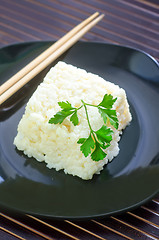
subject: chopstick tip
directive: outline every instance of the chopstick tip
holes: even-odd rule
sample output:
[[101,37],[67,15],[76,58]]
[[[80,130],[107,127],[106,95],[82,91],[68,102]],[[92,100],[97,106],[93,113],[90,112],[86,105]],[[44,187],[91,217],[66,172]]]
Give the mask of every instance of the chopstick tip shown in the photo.
[[95,15],[99,15],[99,12],[97,11],[93,14]]
[[106,16],[104,15],[106,14],[102,14],[100,15],[101,19]]

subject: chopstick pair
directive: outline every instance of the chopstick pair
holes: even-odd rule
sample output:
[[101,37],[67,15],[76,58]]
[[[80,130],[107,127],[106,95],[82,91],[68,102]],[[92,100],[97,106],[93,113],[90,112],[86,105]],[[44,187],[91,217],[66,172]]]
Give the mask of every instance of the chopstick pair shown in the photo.
[[87,32],[95,25],[104,17],[104,14],[99,15],[98,11],[79,24],[51,46],[22,69],[8,80],[2,85],[0,87],[0,104],[1,104],[11,97],[11,96],[21,88],[39,73],[67,50],[74,44]]

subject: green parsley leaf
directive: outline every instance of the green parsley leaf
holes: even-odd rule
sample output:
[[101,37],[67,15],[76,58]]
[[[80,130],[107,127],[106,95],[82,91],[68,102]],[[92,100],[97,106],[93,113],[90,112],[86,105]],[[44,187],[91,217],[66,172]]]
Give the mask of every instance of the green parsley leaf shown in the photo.
[[[80,147],[80,149],[86,158],[91,152],[93,148],[94,150],[95,144],[95,143],[91,135],[91,133],[87,139],[86,137],[86,139]],[[79,141],[78,142],[79,144]]]
[[72,113],[72,111],[66,111],[62,110],[58,112],[54,115],[54,117],[49,120],[49,123],[54,124],[59,124],[57,123],[61,124],[67,116],[71,115]]
[[74,125],[74,126],[78,125],[79,121],[77,114],[77,110],[75,110],[73,114],[70,118],[70,120]]
[[101,117],[102,117],[105,124],[107,124],[107,115],[104,111],[105,109],[98,107],[98,110],[101,115]]
[[79,144],[83,144],[85,142],[86,138],[81,138],[76,142]]
[[73,108],[71,104],[67,101],[66,102],[62,101],[63,102],[58,102],[58,105],[65,111],[71,110],[76,108]]
[[110,141],[111,143],[113,131],[109,128],[107,126],[103,125],[100,129],[95,132],[96,135],[98,139],[98,143],[99,142],[101,147],[105,149],[106,148],[109,146],[110,146]]
[[109,119],[111,125],[115,127],[117,130],[118,128],[118,119],[116,113],[116,111],[114,110],[108,109],[98,108],[99,112],[101,115],[105,124],[107,124],[107,120]]
[[103,160],[106,156],[106,154],[102,149],[100,146],[100,145],[97,141],[95,145],[95,149],[92,153],[91,156],[92,160],[97,161]]
[[117,99],[118,98],[113,99],[113,96],[109,94],[110,95],[105,94],[102,101],[98,106],[100,106],[106,108],[110,108],[108,109],[112,108],[112,107],[114,103]]

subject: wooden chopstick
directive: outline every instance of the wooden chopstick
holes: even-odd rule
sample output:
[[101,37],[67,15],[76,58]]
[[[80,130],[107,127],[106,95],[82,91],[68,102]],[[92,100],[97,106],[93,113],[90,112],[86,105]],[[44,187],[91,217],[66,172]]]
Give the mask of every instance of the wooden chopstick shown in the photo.
[[8,80],[0,87],[0,95],[13,85],[18,81],[25,75],[39,64],[51,54],[59,48],[63,44],[74,35],[91,21],[99,15],[98,11],[88,18],[79,24],[65,35],[56,42],[46,50],[33,60],[28,64],[21,70]]
[[12,77],[4,84],[0,87],[0,104],[1,104],[5,101],[21,88],[28,82],[33,78],[40,72],[61,55],[67,50],[75,43],[87,32],[95,25],[104,17],[104,14],[99,15],[98,11],[88,18],[78,25],[50,47],[25,67]]

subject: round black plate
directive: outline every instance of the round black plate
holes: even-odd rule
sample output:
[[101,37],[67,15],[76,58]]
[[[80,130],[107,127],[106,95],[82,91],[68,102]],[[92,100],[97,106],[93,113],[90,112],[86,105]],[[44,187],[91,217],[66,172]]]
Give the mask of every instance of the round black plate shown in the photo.
[[[157,62],[148,55],[137,50],[125,47],[108,44],[79,42],[56,61],[62,60],[66,62],[97,74],[105,79],[115,83],[124,88],[126,91],[133,119],[131,123],[124,131],[120,143],[120,153],[115,159],[104,168],[100,175],[94,175],[93,179],[88,181],[69,175],[65,175],[63,171],[56,172],[54,169],[50,170],[46,167],[44,163],[40,163],[32,158],[28,158],[21,152],[17,151],[13,144],[13,140],[16,135],[18,123],[22,116],[26,103],[35,89],[51,66],[50,66],[41,73],[32,81],[1,106],[0,113],[0,202],[1,208],[14,210],[19,212],[61,219],[85,219],[89,218],[102,217],[123,212],[136,207],[144,203],[158,193],[159,189],[159,115],[158,107],[159,101],[159,70]],[[51,42],[37,42],[33,43],[28,43],[18,44],[6,47],[0,50],[0,83],[5,81],[30,61],[42,51],[51,45]]]

